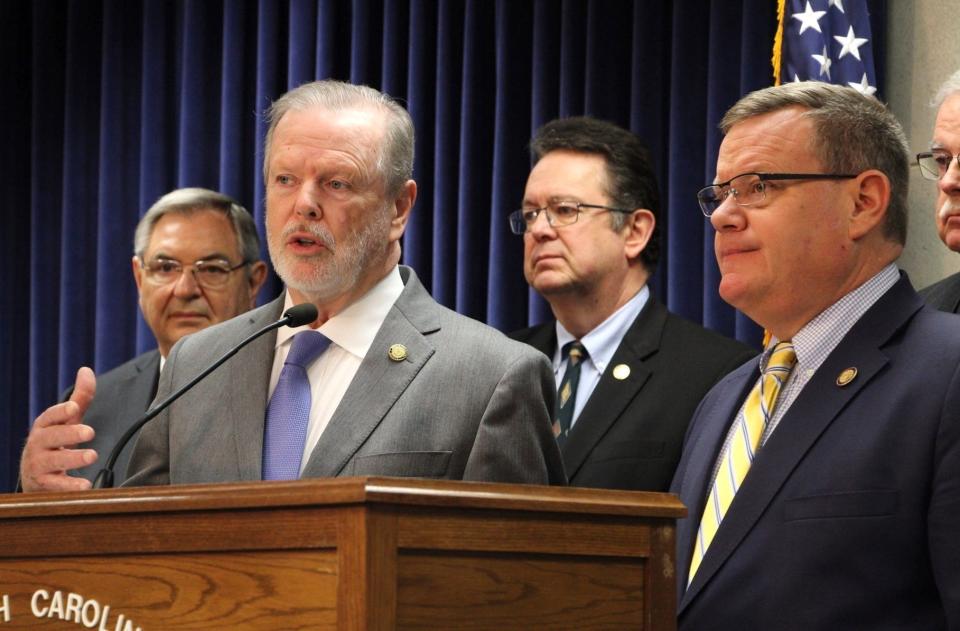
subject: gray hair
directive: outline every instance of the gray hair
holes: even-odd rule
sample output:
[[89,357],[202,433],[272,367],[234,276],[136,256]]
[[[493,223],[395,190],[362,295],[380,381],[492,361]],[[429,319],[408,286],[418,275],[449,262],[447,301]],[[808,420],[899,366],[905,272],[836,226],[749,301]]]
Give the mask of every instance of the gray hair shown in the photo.
[[398,194],[405,182],[412,178],[414,158],[414,128],[412,120],[407,110],[391,97],[370,87],[331,80],[323,80],[304,84],[287,92],[272,104],[266,114],[269,126],[265,137],[263,171],[264,180],[267,184],[270,149],[275,128],[284,115],[290,111],[300,111],[317,108],[333,111],[367,108],[379,109],[386,114],[386,126],[383,145],[379,147],[376,167],[383,178],[387,195],[392,196]]
[[187,215],[200,211],[211,210],[223,213],[229,220],[233,228],[243,260],[247,262],[255,262],[260,260],[260,243],[254,219],[246,209],[231,197],[208,189],[194,187],[174,190],[160,197],[143,216],[136,227],[134,239],[134,254],[142,260],[148,246],[154,228],[161,218],[169,214],[182,214]]
[[931,103],[932,107],[939,108],[946,99],[956,93],[960,92],[960,70],[957,70],[941,85]]
[[725,134],[736,124],[750,118],[795,106],[808,109],[802,116],[811,120],[815,133],[810,146],[827,171],[837,173],[859,173],[868,169],[878,169],[890,180],[891,196],[883,229],[884,238],[902,245],[906,243],[908,209],[907,200],[909,173],[909,148],[901,125],[885,105],[874,97],[864,95],[853,88],[812,81],[786,84],[758,90],[740,99],[724,116],[720,124],[721,131]]

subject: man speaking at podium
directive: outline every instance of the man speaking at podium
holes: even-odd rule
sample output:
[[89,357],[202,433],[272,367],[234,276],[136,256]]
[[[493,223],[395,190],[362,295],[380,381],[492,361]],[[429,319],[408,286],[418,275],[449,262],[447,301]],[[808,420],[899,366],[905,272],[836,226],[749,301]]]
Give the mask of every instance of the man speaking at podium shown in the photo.
[[127,485],[163,484],[356,475],[386,475],[527,483],[563,483],[565,477],[550,422],[553,399],[553,375],[544,356],[486,326],[441,307],[431,298],[410,268],[399,266],[401,240],[418,190],[412,178],[414,137],[410,115],[390,98],[370,88],[322,80],[293,89],[272,105],[265,145],[266,225],[271,261],[286,285],[285,295],[260,309],[181,340],[172,350],[160,380],[157,401],[162,400],[248,336],[277,319],[292,305],[310,302],[318,308],[318,319],[309,326],[280,329],[251,343],[144,427],[131,460]]

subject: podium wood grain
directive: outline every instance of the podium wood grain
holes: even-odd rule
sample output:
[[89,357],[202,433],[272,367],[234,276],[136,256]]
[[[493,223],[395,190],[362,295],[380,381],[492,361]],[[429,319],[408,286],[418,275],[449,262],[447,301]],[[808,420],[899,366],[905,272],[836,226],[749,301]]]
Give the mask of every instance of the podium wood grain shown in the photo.
[[663,494],[386,478],[352,478],[94,491],[76,494],[0,495],[0,595],[8,594],[18,628],[68,628],[61,619],[34,617],[29,601],[37,589],[78,594],[122,614],[143,629],[675,629],[674,520],[686,512],[674,496]]

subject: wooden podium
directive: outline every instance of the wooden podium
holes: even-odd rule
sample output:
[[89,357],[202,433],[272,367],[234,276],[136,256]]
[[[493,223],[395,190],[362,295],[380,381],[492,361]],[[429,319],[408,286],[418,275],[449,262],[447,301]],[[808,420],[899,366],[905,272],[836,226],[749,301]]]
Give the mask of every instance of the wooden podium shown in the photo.
[[665,494],[369,477],[107,490],[78,493],[0,495],[0,628],[133,630],[180,629],[675,629],[674,520],[686,512],[675,496]]

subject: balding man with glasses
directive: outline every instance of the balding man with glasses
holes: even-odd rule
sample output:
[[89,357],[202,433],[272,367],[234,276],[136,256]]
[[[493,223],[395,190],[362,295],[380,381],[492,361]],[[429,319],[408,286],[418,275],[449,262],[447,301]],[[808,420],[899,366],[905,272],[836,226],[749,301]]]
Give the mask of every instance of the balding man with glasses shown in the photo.
[[672,489],[689,509],[677,527],[678,629],[960,629],[960,319],[927,307],[896,264],[906,239],[909,157],[902,127],[882,103],[851,88],[809,81],[764,89],[745,96],[725,114],[715,180],[697,196],[714,229],[722,298],[768,330],[773,338],[761,356],[724,377],[704,398],[690,424]]
[[636,135],[609,122],[588,118],[571,118],[552,121],[539,130],[530,146],[536,163],[527,181],[522,208],[509,216],[512,232],[524,236],[524,273],[529,284],[549,302],[556,319],[511,335],[541,350],[552,362],[558,389],[558,408],[554,426],[570,483],[577,486],[660,491],[668,487],[678,460],[685,429],[700,398],[718,379],[756,353],[749,348],[670,313],[651,293],[646,283],[657,262],[659,247],[657,226],[658,190],[646,147]]
[[[938,109],[930,151],[917,154],[917,164],[922,177],[936,182],[939,190],[935,219],[940,238],[950,250],[960,253],[960,166],[958,162],[960,151],[960,71],[956,71],[940,88],[933,102]],[[924,289],[920,293],[931,306],[944,311],[960,314],[960,271]]]
[[[21,458],[20,475],[24,491],[88,489],[99,469],[98,456],[105,458],[122,434],[144,413],[156,393],[160,369],[172,346],[182,337],[252,309],[267,272],[259,256],[260,245],[253,218],[245,208],[226,195],[202,188],[182,188],[163,195],[145,214],[135,230],[132,270],[137,287],[141,311],[159,346],[95,378],[90,368],[79,369],[75,385],[64,395],[62,402],[47,409],[34,422]],[[135,440],[131,440],[120,454],[115,469],[119,480],[123,479]]]

